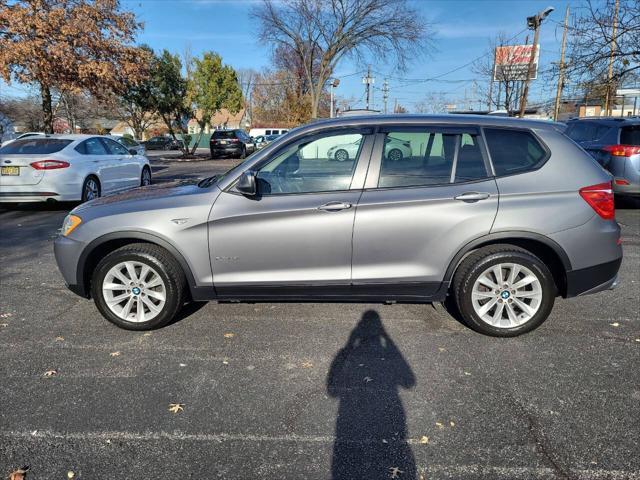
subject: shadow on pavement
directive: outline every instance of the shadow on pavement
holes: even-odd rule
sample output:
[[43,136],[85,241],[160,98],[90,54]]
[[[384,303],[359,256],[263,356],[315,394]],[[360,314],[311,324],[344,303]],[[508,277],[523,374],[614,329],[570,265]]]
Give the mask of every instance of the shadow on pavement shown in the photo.
[[405,411],[399,395],[399,387],[407,389],[415,386],[415,377],[410,367],[384,328],[377,311],[368,310],[351,333],[347,343],[337,354],[332,363],[327,378],[327,391],[330,396],[339,399],[339,405],[332,462],[332,480],[398,478],[404,480],[416,478],[416,466],[412,451],[407,441],[407,431]]

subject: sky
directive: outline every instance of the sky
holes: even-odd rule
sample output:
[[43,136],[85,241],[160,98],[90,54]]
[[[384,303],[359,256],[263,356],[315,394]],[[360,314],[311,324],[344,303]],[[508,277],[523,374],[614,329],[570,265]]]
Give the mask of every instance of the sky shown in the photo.
[[[415,105],[431,95],[444,96],[447,102],[462,108],[481,109],[480,92],[489,83],[472,71],[472,62],[479,58],[490,58],[489,42],[500,33],[523,43],[527,34],[532,41],[533,32],[526,30],[526,18],[549,6],[556,8],[543,24],[540,32],[541,64],[542,69],[559,60],[565,7],[570,4],[572,11],[583,5],[583,0],[408,0],[426,23],[433,45],[422,56],[411,61],[404,72],[398,71],[392,63],[382,63],[371,58],[364,64],[357,64],[345,58],[338,66],[334,75],[341,80],[335,95],[353,100],[352,108],[364,108],[364,87],[362,77],[369,62],[374,73],[373,108],[383,109],[381,88],[385,77],[389,79],[389,109],[396,99],[410,111]],[[224,62],[236,68],[252,68],[258,70],[271,66],[270,46],[261,44],[257,37],[258,26],[250,14],[258,7],[260,0],[121,0],[122,8],[135,12],[138,19],[144,23],[144,29],[138,36],[138,42],[148,44],[157,51],[167,49],[174,53],[182,53],[188,46],[194,56],[210,49],[220,54]],[[531,101],[548,100],[555,97],[555,85],[541,78],[531,84]],[[16,85],[11,87],[1,84],[0,95],[24,95],[27,90],[24,86]]]

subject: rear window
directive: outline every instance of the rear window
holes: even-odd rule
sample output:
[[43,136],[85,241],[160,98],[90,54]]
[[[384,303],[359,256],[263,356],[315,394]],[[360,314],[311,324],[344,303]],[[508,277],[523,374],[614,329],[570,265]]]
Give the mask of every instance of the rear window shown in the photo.
[[233,131],[215,131],[213,134],[213,138],[216,139],[230,139],[235,138],[235,132]]
[[49,154],[58,152],[64,148],[72,142],[72,140],[64,139],[40,138],[28,138],[17,140],[1,148],[0,149],[0,154]]
[[595,141],[603,137],[608,131],[610,127],[606,125],[601,124],[591,121],[578,121],[570,123],[565,133],[571,139],[577,142]]
[[635,126],[622,127],[620,135],[620,143],[624,145],[631,145],[640,146],[640,125],[633,125]]
[[535,169],[542,165],[547,156],[546,152],[532,133],[523,130],[493,129],[489,128],[484,130],[488,148],[490,153],[496,176],[516,174]]

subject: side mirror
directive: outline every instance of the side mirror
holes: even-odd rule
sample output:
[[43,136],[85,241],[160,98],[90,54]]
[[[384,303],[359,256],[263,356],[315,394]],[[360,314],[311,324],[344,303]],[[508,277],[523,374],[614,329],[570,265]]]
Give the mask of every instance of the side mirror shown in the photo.
[[134,149],[129,149],[128,151],[130,155],[135,155],[133,156],[137,155],[137,151]]
[[236,190],[244,195],[249,196],[255,196],[257,193],[256,179],[255,172],[249,171],[245,171],[240,177],[235,187]]

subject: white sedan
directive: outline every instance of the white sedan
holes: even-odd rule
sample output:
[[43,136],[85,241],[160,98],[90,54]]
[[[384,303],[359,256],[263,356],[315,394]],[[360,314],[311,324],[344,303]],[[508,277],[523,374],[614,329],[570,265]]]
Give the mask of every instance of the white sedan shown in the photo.
[[49,135],[18,139],[0,148],[0,202],[82,201],[87,201],[108,193],[151,184],[151,169],[147,158],[129,150],[114,140],[105,136],[87,135]]
[[[412,156],[411,143],[408,141],[402,140],[391,137],[387,137],[385,140],[385,157],[392,161],[398,161],[404,158],[408,158]],[[342,162],[355,159],[357,155],[362,138],[354,142],[332,147],[327,151],[327,157],[331,160],[336,160]]]

